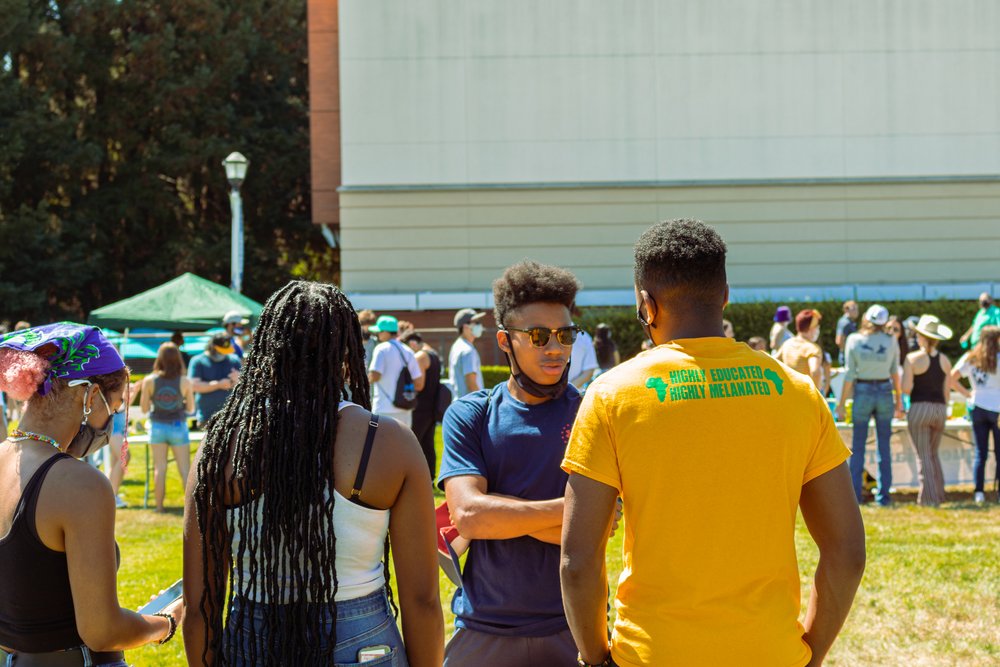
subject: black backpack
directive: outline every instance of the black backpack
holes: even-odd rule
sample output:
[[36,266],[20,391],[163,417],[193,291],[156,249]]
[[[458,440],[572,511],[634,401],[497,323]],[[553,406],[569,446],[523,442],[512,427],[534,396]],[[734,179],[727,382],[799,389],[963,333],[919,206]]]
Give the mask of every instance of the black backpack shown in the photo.
[[390,342],[390,345],[399,353],[403,365],[398,377],[395,392],[393,399],[393,405],[400,409],[407,410],[411,410],[416,407],[418,398],[418,393],[415,387],[414,382],[408,367],[407,359],[402,350]]

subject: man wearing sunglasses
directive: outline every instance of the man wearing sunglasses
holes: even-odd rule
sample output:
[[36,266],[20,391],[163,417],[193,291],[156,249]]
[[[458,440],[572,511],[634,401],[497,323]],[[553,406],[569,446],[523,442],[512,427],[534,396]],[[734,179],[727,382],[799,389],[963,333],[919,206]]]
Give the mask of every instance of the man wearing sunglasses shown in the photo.
[[570,353],[578,332],[570,314],[579,284],[567,270],[526,261],[508,268],[493,286],[498,347],[508,356],[512,375],[504,384],[465,395],[450,406],[443,421],[444,450],[438,484],[444,489],[453,522],[462,536],[472,540],[462,576],[463,584],[452,601],[456,631],[446,647],[444,666],[526,667],[532,665],[565,666],[576,665],[576,650],[564,614],[558,574],[560,532],[567,475],[559,467],[580,400],[580,393],[568,382]]
[[[603,374],[590,385],[581,405],[563,465],[571,473],[566,491],[561,573],[566,611],[584,665],[782,665],[798,667],[821,664],[847,615],[865,565],[864,531],[846,461],[851,454],[840,438],[827,405],[809,377],[793,371],[769,356],[723,335],[723,310],[728,300],[725,244],[715,231],[699,221],[677,220],[654,225],[641,236],[635,247],[635,289],[639,321],[656,346]],[[624,503],[623,573],[615,595],[616,619],[609,647],[606,619],[607,587],[605,546],[619,495]],[[821,553],[806,617],[800,624],[800,578],[795,555],[795,521],[798,507]]]

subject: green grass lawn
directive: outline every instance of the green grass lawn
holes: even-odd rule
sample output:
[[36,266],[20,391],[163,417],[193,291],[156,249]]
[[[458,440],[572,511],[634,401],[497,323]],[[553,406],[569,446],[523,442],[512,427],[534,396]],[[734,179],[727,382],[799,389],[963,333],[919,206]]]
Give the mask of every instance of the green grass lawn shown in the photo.
[[[1000,664],[1000,505],[977,507],[970,502],[971,492],[949,493],[950,501],[937,510],[915,506],[915,494],[903,494],[896,507],[888,510],[869,506],[862,508],[868,537],[868,567],[853,609],[827,665],[946,665],[981,666]],[[162,587],[181,575],[181,483],[172,462],[168,478],[166,515],[141,509],[146,448],[137,446],[122,490],[131,507],[118,512],[117,537],[123,553],[119,578],[119,594],[122,605],[135,609]],[[129,662],[143,667],[184,665],[180,640],[170,644],[130,651]],[[796,531],[804,604],[818,553],[800,519]],[[621,568],[621,530],[608,547],[609,577],[614,588]],[[448,606],[455,587],[441,574],[442,603],[448,632],[454,624]]]

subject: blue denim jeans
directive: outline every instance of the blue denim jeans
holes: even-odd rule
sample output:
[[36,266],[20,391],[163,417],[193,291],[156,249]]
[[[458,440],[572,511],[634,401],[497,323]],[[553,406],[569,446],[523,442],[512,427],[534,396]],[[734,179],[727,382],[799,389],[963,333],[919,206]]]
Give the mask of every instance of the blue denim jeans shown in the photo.
[[892,484],[891,456],[890,451],[891,427],[894,410],[891,382],[887,380],[881,383],[855,383],[852,413],[853,430],[850,468],[857,501],[861,502],[863,493],[862,478],[870,418],[874,415],[877,441],[877,456],[879,472],[875,498],[881,506],[890,504],[889,490]]
[[[974,467],[975,491],[981,492],[985,491],[985,471],[988,455],[990,434],[992,433],[994,448],[994,453],[996,460],[1000,466],[1000,426],[998,426],[999,413],[974,406],[971,415],[972,427],[976,452]],[[998,476],[1000,476],[1000,467],[998,468]]]
[[[400,634],[383,589],[366,596],[336,603],[336,630],[337,642],[333,652],[334,667],[353,667],[358,664],[358,652],[363,648],[384,645],[390,648],[390,655],[363,663],[366,667],[409,667]],[[273,643],[268,636],[268,632],[280,632],[281,628],[270,628],[265,632],[265,612],[269,606],[278,608],[279,619],[283,619],[291,613],[290,605],[259,603],[237,596],[233,601],[223,639],[223,651],[226,656],[226,664],[241,667],[278,664],[267,656]],[[333,605],[315,604],[321,615],[321,632],[318,638],[304,637],[300,640],[322,651],[328,650],[327,639],[330,623],[334,622]],[[250,643],[255,644],[256,662],[250,663]],[[243,629],[238,639],[235,631],[238,626]],[[240,656],[236,657],[238,647]]]
[[185,419],[175,421],[163,422],[151,420],[151,425],[149,439],[150,444],[167,444],[173,446],[184,446],[190,444],[189,429]]

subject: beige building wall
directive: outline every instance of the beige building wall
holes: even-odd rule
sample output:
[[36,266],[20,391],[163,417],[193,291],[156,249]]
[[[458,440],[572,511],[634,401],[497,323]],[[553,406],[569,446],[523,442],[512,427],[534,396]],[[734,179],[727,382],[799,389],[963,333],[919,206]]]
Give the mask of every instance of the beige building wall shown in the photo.
[[340,0],[338,29],[343,172],[340,194],[343,286],[373,307],[446,309],[487,299],[491,282],[505,266],[526,257],[569,267],[581,277],[592,303],[625,303],[631,284],[631,248],[640,232],[659,219],[694,216],[716,225],[731,247],[730,280],[749,300],[792,288],[790,295],[839,298],[866,285],[957,285],[953,295],[974,298],[978,286],[1000,281],[1000,66],[1000,3],[984,0],[890,2],[886,0],[699,0],[418,0]]
[[994,0],[506,0],[343,0],[339,3],[344,186],[505,183],[683,182],[755,179],[849,179],[1000,174],[1000,4]]
[[344,192],[342,198],[343,284],[350,292],[486,291],[504,267],[526,257],[573,269],[588,290],[628,289],[631,285],[632,246],[643,230],[660,219],[696,217],[714,225],[730,246],[730,283],[739,288],[828,284],[921,283],[1000,281],[1000,182],[928,183],[533,189],[481,189],[413,192]]

